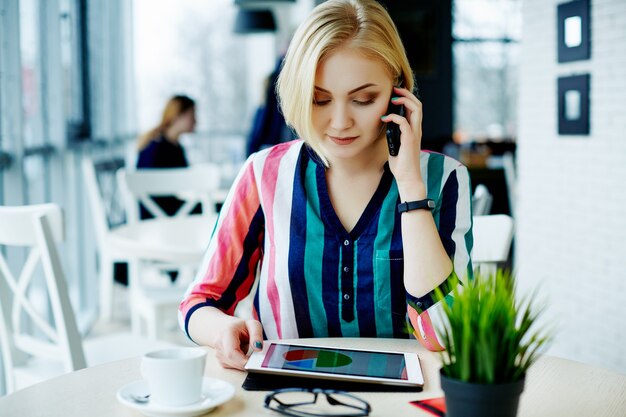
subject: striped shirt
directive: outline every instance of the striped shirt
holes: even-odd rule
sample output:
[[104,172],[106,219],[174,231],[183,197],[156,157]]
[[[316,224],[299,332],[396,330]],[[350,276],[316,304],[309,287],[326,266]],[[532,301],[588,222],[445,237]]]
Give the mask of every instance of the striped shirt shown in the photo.
[[[265,337],[269,339],[323,337],[385,337],[406,338],[413,333],[429,350],[441,349],[431,323],[441,314],[431,292],[418,300],[405,291],[403,280],[403,238],[401,232],[401,214],[396,211],[400,198],[395,180],[386,163],[380,183],[353,230],[347,232],[334,211],[328,192],[323,163],[301,139],[275,146],[252,155],[243,166],[224,204],[198,274],[189,287],[179,309],[180,326],[188,333],[189,320],[194,311],[205,306],[212,306],[232,315],[238,303],[249,294],[257,281],[252,315],[262,323]],[[455,271],[462,279],[471,273],[470,251],[472,246],[470,188],[467,169],[456,160],[437,153],[422,152],[420,158],[422,174],[429,198],[435,200],[436,206],[432,213],[444,247],[453,262]]]

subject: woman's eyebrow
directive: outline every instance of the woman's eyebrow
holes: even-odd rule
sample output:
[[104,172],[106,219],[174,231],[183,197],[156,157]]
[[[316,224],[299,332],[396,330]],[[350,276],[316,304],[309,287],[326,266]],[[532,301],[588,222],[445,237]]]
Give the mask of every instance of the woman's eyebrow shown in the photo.
[[[376,86],[376,84],[371,83],[367,83],[349,91],[348,94],[349,95],[361,90],[372,86]],[[314,89],[331,95],[333,94],[329,91],[320,87],[316,86],[315,85]]]

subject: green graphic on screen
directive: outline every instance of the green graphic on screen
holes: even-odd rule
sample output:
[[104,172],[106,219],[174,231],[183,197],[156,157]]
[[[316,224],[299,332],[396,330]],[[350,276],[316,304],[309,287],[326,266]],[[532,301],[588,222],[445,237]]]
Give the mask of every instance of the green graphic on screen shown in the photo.
[[334,368],[349,365],[352,363],[352,359],[345,355],[337,352],[322,350],[301,349],[286,352],[283,356],[287,365],[294,367],[311,370],[317,368]]

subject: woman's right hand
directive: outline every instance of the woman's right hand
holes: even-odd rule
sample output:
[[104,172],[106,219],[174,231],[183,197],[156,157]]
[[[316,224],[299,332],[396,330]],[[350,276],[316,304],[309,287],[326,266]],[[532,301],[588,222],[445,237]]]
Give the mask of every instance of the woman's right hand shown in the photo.
[[244,370],[244,366],[247,361],[247,356],[250,346],[255,350],[259,351],[262,350],[263,332],[261,323],[256,320],[245,320],[237,318],[233,318],[233,320],[229,320],[214,341],[213,346],[215,350],[217,359],[224,368],[230,368]]
[[195,311],[189,320],[188,331],[191,338],[198,345],[212,347],[215,351],[218,360],[223,367],[244,370],[244,366],[247,360],[247,354],[251,346],[256,350],[262,350],[263,342],[263,331],[261,323],[257,320],[246,320],[226,314],[217,308],[210,306],[206,306]]

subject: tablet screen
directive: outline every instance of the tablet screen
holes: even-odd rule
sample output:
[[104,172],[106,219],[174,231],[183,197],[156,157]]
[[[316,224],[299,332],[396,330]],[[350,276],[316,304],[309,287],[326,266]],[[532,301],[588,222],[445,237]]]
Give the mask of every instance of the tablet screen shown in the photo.
[[272,343],[268,350],[261,367],[269,368],[322,373],[353,375],[383,378],[408,380],[404,355],[400,353],[372,352],[331,348],[333,349],[277,344]]

